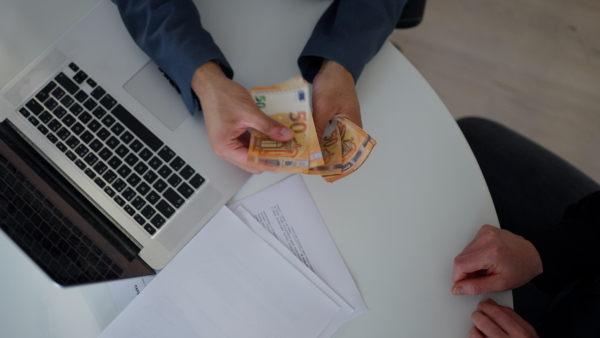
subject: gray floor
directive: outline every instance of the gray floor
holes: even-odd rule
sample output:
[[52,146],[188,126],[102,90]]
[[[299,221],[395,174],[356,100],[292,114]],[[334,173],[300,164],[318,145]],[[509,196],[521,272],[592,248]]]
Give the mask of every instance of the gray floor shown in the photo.
[[454,117],[471,116],[483,116],[504,124],[534,140],[567,160],[600,183],[600,0],[427,0],[425,19],[418,27],[394,32],[390,38],[425,77],[444,102]]

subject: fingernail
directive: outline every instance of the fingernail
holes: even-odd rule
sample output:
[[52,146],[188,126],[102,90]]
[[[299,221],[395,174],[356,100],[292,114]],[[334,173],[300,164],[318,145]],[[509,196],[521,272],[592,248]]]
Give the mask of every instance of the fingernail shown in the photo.
[[280,135],[284,138],[291,138],[294,136],[294,132],[291,129],[284,126],[283,125],[280,129]]
[[454,286],[452,289],[452,293],[455,295],[464,295],[464,290],[463,286]]

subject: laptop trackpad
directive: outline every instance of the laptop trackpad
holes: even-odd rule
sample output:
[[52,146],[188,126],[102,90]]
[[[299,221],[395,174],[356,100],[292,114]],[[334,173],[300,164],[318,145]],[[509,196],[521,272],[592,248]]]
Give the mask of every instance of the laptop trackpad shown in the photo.
[[169,83],[159,70],[157,65],[154,62],[150,61],[139,71],[124,85],[124,89],[161,121],[170,129],[174,131],[178,128],[181,123],[191,116],[177,91]]

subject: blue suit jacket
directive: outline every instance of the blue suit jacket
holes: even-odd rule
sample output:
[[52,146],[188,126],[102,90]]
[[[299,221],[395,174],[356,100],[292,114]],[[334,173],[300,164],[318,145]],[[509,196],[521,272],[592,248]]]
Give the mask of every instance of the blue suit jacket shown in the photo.
[[[195,96],[191,88],[191,80],[195,70],[209,60],[217,61],[227,76],[233,79],[233,71],[227,60],[208,32],[202,27],[199,13],[191,0],[113,0],[118,6],[122,18],[133,39],[174,82],[179,88],[184,101],[189,111],[193,113],[197,107]],[[393,30],[400,16],[406,0],[335,0],[319,20],[310,38],[298,59],[298,64],[303,77],[310,83],[319,71],[323,58],[334,60],[347,68],[357,80],[367,62],[376,54]]]

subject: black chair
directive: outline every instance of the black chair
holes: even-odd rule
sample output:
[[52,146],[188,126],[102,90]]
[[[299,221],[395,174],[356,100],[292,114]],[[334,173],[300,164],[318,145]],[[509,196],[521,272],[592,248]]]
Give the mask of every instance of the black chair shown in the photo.
[[404,8],[400,18],[395,28],[402,29],[411,28],[419,25],[423,18],[425,8],[426,0],[408,0]]

